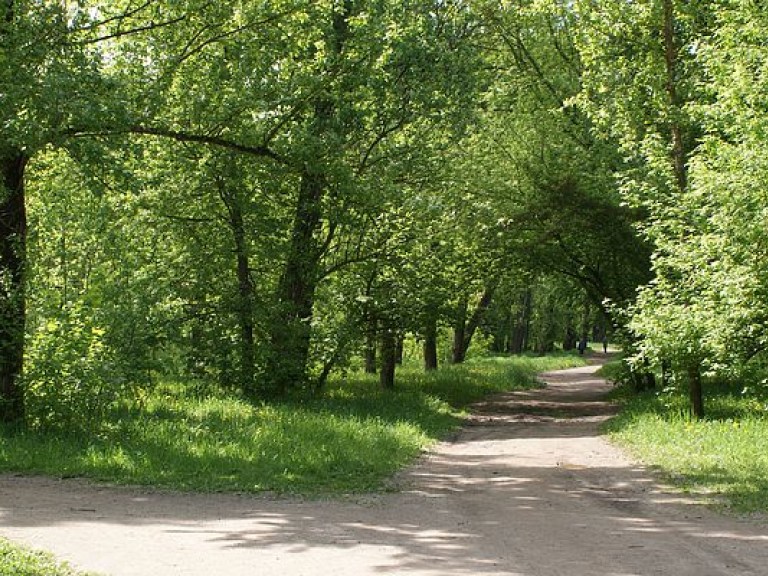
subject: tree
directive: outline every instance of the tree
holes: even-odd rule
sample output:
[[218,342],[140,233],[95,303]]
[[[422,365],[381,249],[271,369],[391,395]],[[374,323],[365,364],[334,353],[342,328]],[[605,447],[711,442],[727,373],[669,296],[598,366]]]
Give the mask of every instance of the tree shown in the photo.
[[701,65],[698,58],[698,44],[711,27],[711,7],[705,3],[656,0],[636,3],[577,3],[577,10],[583,24],[579,38],[580,53],[585,64],[584,85],[581,101],[599,129],[621,142],[626,164],[621,171],[623,195],[628,201],[647,213],[642,229],[654,246],[653,267],[655,279],[643,289],[637,306],[632,308],[632,331],[641,339],[640,354],[657,363],[669,357],[688,378],[694,416],[702,417],[701,382],[702,363],[709,354],[707,338],[699,327],[702,319],[697,312],[702,296],[697,279],[678,249],[691,234],[695,234],[701,221],[697,213],[683,209],[692,193],[689,171],[693,152],[701,132],[701,126],[690,113],[690,104],[703,101]]
[[66,90],[75,88],[73,95],[77,95],[75,76],[87,62],[87,57],[66,47],[66,14],[61,6],[8,0],[3,2],[0,23],[0,81],[4,88],[0,108],[0,118],[4,127],[0,142],[0,280],[0,421],[15,422],[23,418],[23,403],[21,387],[26,310],[24,285],[26,258],[25,170],[32,155],[45,144],[56,139],[62,118],[76,111]]

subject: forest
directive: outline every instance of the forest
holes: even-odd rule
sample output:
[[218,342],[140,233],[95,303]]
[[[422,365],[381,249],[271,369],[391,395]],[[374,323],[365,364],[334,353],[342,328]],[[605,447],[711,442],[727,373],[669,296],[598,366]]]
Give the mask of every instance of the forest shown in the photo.
[[657,386],[686,390],[694,417],[704,417],[703,389],[738,382],[747,395],[765,387],[768,305],[768,13],[759,0],[680,1],[510,0],[3,0],[0,9],[0,420],[6,425],[41,431],[96,427],[116,406],[144,406],[155,388],[170,380],[197,394],[226,394],[257,404],[323,396],[331,379],[358,372],[376,374],[381,389],[396,389],[402,357],[418,360],[427,372],[478,355],[573,350],[582,337],[599,346],[604,337],[624,350],[627,376],[638,389]]

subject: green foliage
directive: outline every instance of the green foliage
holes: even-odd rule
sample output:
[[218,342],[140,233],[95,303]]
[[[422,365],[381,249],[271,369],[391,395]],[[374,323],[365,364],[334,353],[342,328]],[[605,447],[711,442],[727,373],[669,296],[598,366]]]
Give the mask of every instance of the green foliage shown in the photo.
[[57,562],[50,554],[32,550],[15,544],[0,537],[0,574],[4,574],[16,576],[86,576],[85,574],[74,570],[67,565]]
[[609,361],[601,366],[595,374],[615,384],[627,385],[628,381],[628,367],[625,361],[621,358],[617,358]]
[[32,338],[27,347],[28,370],[25,374],[25,395],[28,425],[35,429],[88,430],[102,422],[107,412],[119,399],[130,399],[129,390],[130,386],[115,367],[115,359],[103,342],[104,330],[94,325],[83,315],[82,311],[71,310],[64,321],[52,320]]
[[397,391],[381,391],[375,379],[359,375],[332,381],[326,394],[316,399],[256,406],[222,393],[203,397],[194,394],[187,384],[169,382],[158,386],[145,400],[143,409],[126,405],[112,411],[96,433],[41,433],[30,431],[7,432],[0,438],[0,470],[85,477],[114,482],[162,486],[186,490],[271,491],[309,493],[341,493],[381,489],[392,474],[411,461],[419,452],[459,425],[468,404],[494,392],[536,385],[536,372],[575,365],[580,359],[571,356],[557,358],[481,359],[425,375],[417,368],[407,368]]
[[665,477],[686,492],[704,496],[737,512],[768,512],[768,460],[764,448],[768,439],[768,394],[765,389],[744,393],[742,387],[721,385],[708,387],[713,391],[706,398],[710,417],[701,421],[691,420],[685,396],[673,390],[657,394],[632,395],[625,398],[626,403],[620,415],[609,423],[607,429],[615,440],[645,462],[661,471]]

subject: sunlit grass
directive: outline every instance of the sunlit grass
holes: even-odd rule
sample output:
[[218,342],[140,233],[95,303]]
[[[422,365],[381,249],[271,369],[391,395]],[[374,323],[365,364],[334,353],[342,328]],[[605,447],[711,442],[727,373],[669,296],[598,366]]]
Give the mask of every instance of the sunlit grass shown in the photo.
[[58,562],[50,555],[46,553],[29,549],[0,538],[0,574],[6,576],[87,576],[83,573],[78,572],[66,565]]
[[608,430],[613,438],[646,463],[657,468],[671,481],[685,491],[706,496],[719,504],[739,512],[768,512],[768,403],[764,398],[743,396],[738,391],[719,386],[705,399],[709,417],[701,421],[691,420],[688,414],[686,399],[680,394],[647,394],[628,400],[623,413],[609,424]]
[[256,492],[267,491],[313,494],[357,492],[384,489],[388,479],[430,445],[461,424],[468,405],[488,395],[507,390],[536,386],[535,373],[584,363],[580,358],[568,357],[481,359],[426,374],[415,366],[398,370],[398,388],[394,391],[381,391],[375,377],[358,374],[333,380],[321,398],[256,406],[237,398],[217,395],[208,398],[193,394],[180,382],[159,385],[140,410],[124,408],[90,435],[42,434],[26,431],[0,435],[0,470],[61,476],[81,476],[110,482],[156,486],[183,490]]

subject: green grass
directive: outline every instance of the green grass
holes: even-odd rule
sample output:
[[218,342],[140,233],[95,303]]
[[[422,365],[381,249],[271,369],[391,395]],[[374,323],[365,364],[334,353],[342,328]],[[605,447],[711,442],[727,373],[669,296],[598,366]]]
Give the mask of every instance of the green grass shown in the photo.
[[647,394],[627,397],[622,414],[608,424],[607,430],[614,439],[643,461],[659,470],[665,478],[686,492],[705,496],[713,502],[739,513],[768,512],[768,398],[746,397],[737,390],[724,386],[710,386],[710,392],[705,402],[709,417],[701,421],[692,421],[688,415],[686,398],[677,394]]
[[67,565],[56,561],[50,554],[29,549],[15,544],[0,537],[0,574],[18,576],[85,576],[85,574],[74,570]]
[[206,399],[187,391],[193,389],[174,382],[161,385],[147,398],[142,410],[124,408],[92,434],[37,433],[30,431],[0,433],[0,471],[51,475],[61,477],[85,477],[108,482],[154,486],[180,490],[261,492],[267,491],[309,494],[327,494],[370,491],[385,488],[388,477],[413,460],[420,452],[461,424],[468,404],[498,391],[535,386],[536,372],[581,364],[584,360],[571,356],[544,358],[492,358],[476,360],[428,374],[413,366],[398,370],[398,390],[387,392],[380,390],[376,378],[359,375],[331,382],[325,395],[317,399],[256,406],[221,394]]

